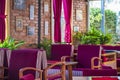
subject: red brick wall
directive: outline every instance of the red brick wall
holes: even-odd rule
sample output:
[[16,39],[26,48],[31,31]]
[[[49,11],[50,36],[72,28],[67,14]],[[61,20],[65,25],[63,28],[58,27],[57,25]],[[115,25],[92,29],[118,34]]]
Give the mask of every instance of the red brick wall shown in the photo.
[[[38,36],[37,32],[38,34],[38,0],[28,0],[30,1],[26,0],[26,8],[23,10],[19,10],[14,8],[14,2],[13,1],[15,0],[11,0],[11,4],[10,8],[11,6],[10,10],[11,8],[10,13],[10,35],[17,40],[21,40],[25,41],[25,46],[29,46],[26,44],[32,44],[37,43],[38,39],[37,34]],[[16,17],[17,17],[20,16],[22,20],[23,24],[23,29],[21,30],[16,30]],[[27,35],[27,27],[29,26],[34,27],[34,33],[35,31],[34,35],[31,36]],[[30,10],[30,5],[34,5],[34,13],[35,11],[34,16],[34,20],[30,20],[30,12],[29,14]]]
[[[30,43],[31,44],[37,44],[38,38],[38,33],[37,35],[38,31],[38,0],[25,0],[27,1],[26,4],[26,8],[24,10],[20,10],[14,9],[14,3],[13,1],[15,0],[11,0],[10,11],[10,35],[17,40],[24,40],[25,42],[25,43],[24,47],[28,47]],[[41,2],[41,23],[40,21],[41,27],[41,31],[40,36],[41,34],[41,40],[44,37],[46,37],[50,39],[51,39],[52,35],[51,34],[51,1],[53,0],[40,0]],[[86,18],[87,20],[86,11],[86,2],[83,0],[73,0],[73,11],[72,18],[73,16],[72,20],[73,18],[72,23],[72,29],[74,25],[75,26],[79,26],[81,28],[78,30],[82,31],[86,31],[86,21],[87,23]],[[22,17],[23,25],[23,29],[21,31],[17,31],[16,28],[16,17],[18,16]],[[75,17],[76,15],[75,16],[76,9],[79,9],[83,11],[83,20],[81,21],[76,21]],[[34,16],[34,20],[30,20],[29,15],[30,15],[29,11],[30,13],[30,5],[34,5],[35,10],[34,13],[35,11]],[[34,27],[35,31],[34,35],[32,36],[28,36],[27,33],[27,26],[29,26]],[[45,31],[44,24],[45,21],[48,21],[49,23],[48,32],[50,33],[47,35],[45,35],[44,32]],[[44,4],[47,3],[48,3],[49,7],[49,12],[44,13]]]
[[[76,26],[80,27],[79,28],[80,33],[81,32],[85,32],[87,28],[87,8],[86,1],[84,0],[73,0],[73,27]],[[82,15],[83,17],[82,21],[77,21],[76,18],[76,10],[82,10],[82,14],[84,15]]]
[[[52,35],[51,34],[51,0],[41,0],[41,39],[44,37],[51,39]],[[44,22],[47,21],[48,21],[49,24],[48,29],[48,33],[50,34],[46,35],[45,34],[45,27]],[[48,12],[44,12],[44,6],[45,4],[48,4],[49,9],[48,7]]]

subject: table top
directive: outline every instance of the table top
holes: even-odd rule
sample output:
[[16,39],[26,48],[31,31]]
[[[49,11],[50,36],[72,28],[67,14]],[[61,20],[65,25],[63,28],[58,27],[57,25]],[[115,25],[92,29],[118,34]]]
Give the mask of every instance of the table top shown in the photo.
[[[65,62],[65,65],[74,65],[78,63],[79,62],[75,62],[71,61],[69,62]],[[48,61],[47,65],[48,63],[48,65],[53,64],[57,62],[61,62],[59,61]]]
[[78,63],[79,62],[65,62],[66,65],[74,65]]

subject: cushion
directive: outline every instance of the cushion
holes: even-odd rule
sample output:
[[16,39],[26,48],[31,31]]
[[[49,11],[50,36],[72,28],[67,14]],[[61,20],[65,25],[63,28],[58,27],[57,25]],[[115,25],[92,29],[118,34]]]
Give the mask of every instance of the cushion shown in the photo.
[[32,74],[29,74],[25,75],[21,78],[19,79],[22,80],[34,80],[34,76]]
[[99,78],[92,78],[92,80],[118,80],[118,78],[114,78],[108,77],[101,77]]
[[[78,48],[78,53],[76,57],[76,59],[78,62],[78,63],[77,67],[80,68],[91,68],[91,59],[94,57],[99,57],[99,56],[101,53],[101,49],[99,45],[79,45]],[[95,65],[99,64],[97,63],[99,62],[95,62]]]
[[111,68],[113,67],[109,66],[102,65],[102,69],[113,69]]
[[62,56],[71,56],[72,50],[72,45],[68,44],[52,44],[51,49],[51,59],[50,60],[60,61]]
[[[100,70],[96,69],[82,68],[73,68],[73,71],[77,71],[81,72],[82,71],[82,76],[113,76],[117,76],[117,70],[115,69],[102,69]],[[81,76],[81,75],[76,75],[72,74],[75,76]]]

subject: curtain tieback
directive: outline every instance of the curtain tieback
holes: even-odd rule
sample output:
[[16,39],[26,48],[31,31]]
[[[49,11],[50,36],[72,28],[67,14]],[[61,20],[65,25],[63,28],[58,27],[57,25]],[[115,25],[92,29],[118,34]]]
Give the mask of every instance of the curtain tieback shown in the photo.
[[6,18],[6,15],[0,15],[0,18]]

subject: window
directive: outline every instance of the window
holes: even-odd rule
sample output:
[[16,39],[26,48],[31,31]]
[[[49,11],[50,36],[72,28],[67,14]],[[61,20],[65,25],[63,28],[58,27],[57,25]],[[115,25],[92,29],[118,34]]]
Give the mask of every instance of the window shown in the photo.
[[113,0],[108,0],[108,4],[109,3],[113,2]]
[[119,12],[119,17],[120,15],[120,10]]
[[[102,3],[101,1],[103,0],[99,0],[99,8],[98,5],[94,5],[96,4],[95,1],[91,1],[89,2],[93,4],[91,5],[90,3],[89,9],[91,10],[89,14],[90,14],[90,27],[92,27],[92,26],[97,28],[98,26],[100,29],[101,30],[105,33],[117,34],[116,33],[116,31],[117,30],[119,30],[117,29],[115,28],[117,28],[117,25],[118,21],[119,20],[115,19],[120,17],[115,14],[119,13],[117,14],[120,15],[119,8],[120,6],[116,4],[117,3],[115,2],[119,0],[106,0],[108,1],[108,3],[104,0],[105,1],[102,6],[101,2]],[[119,29],[120,31],[119,25],[118,27]]]

